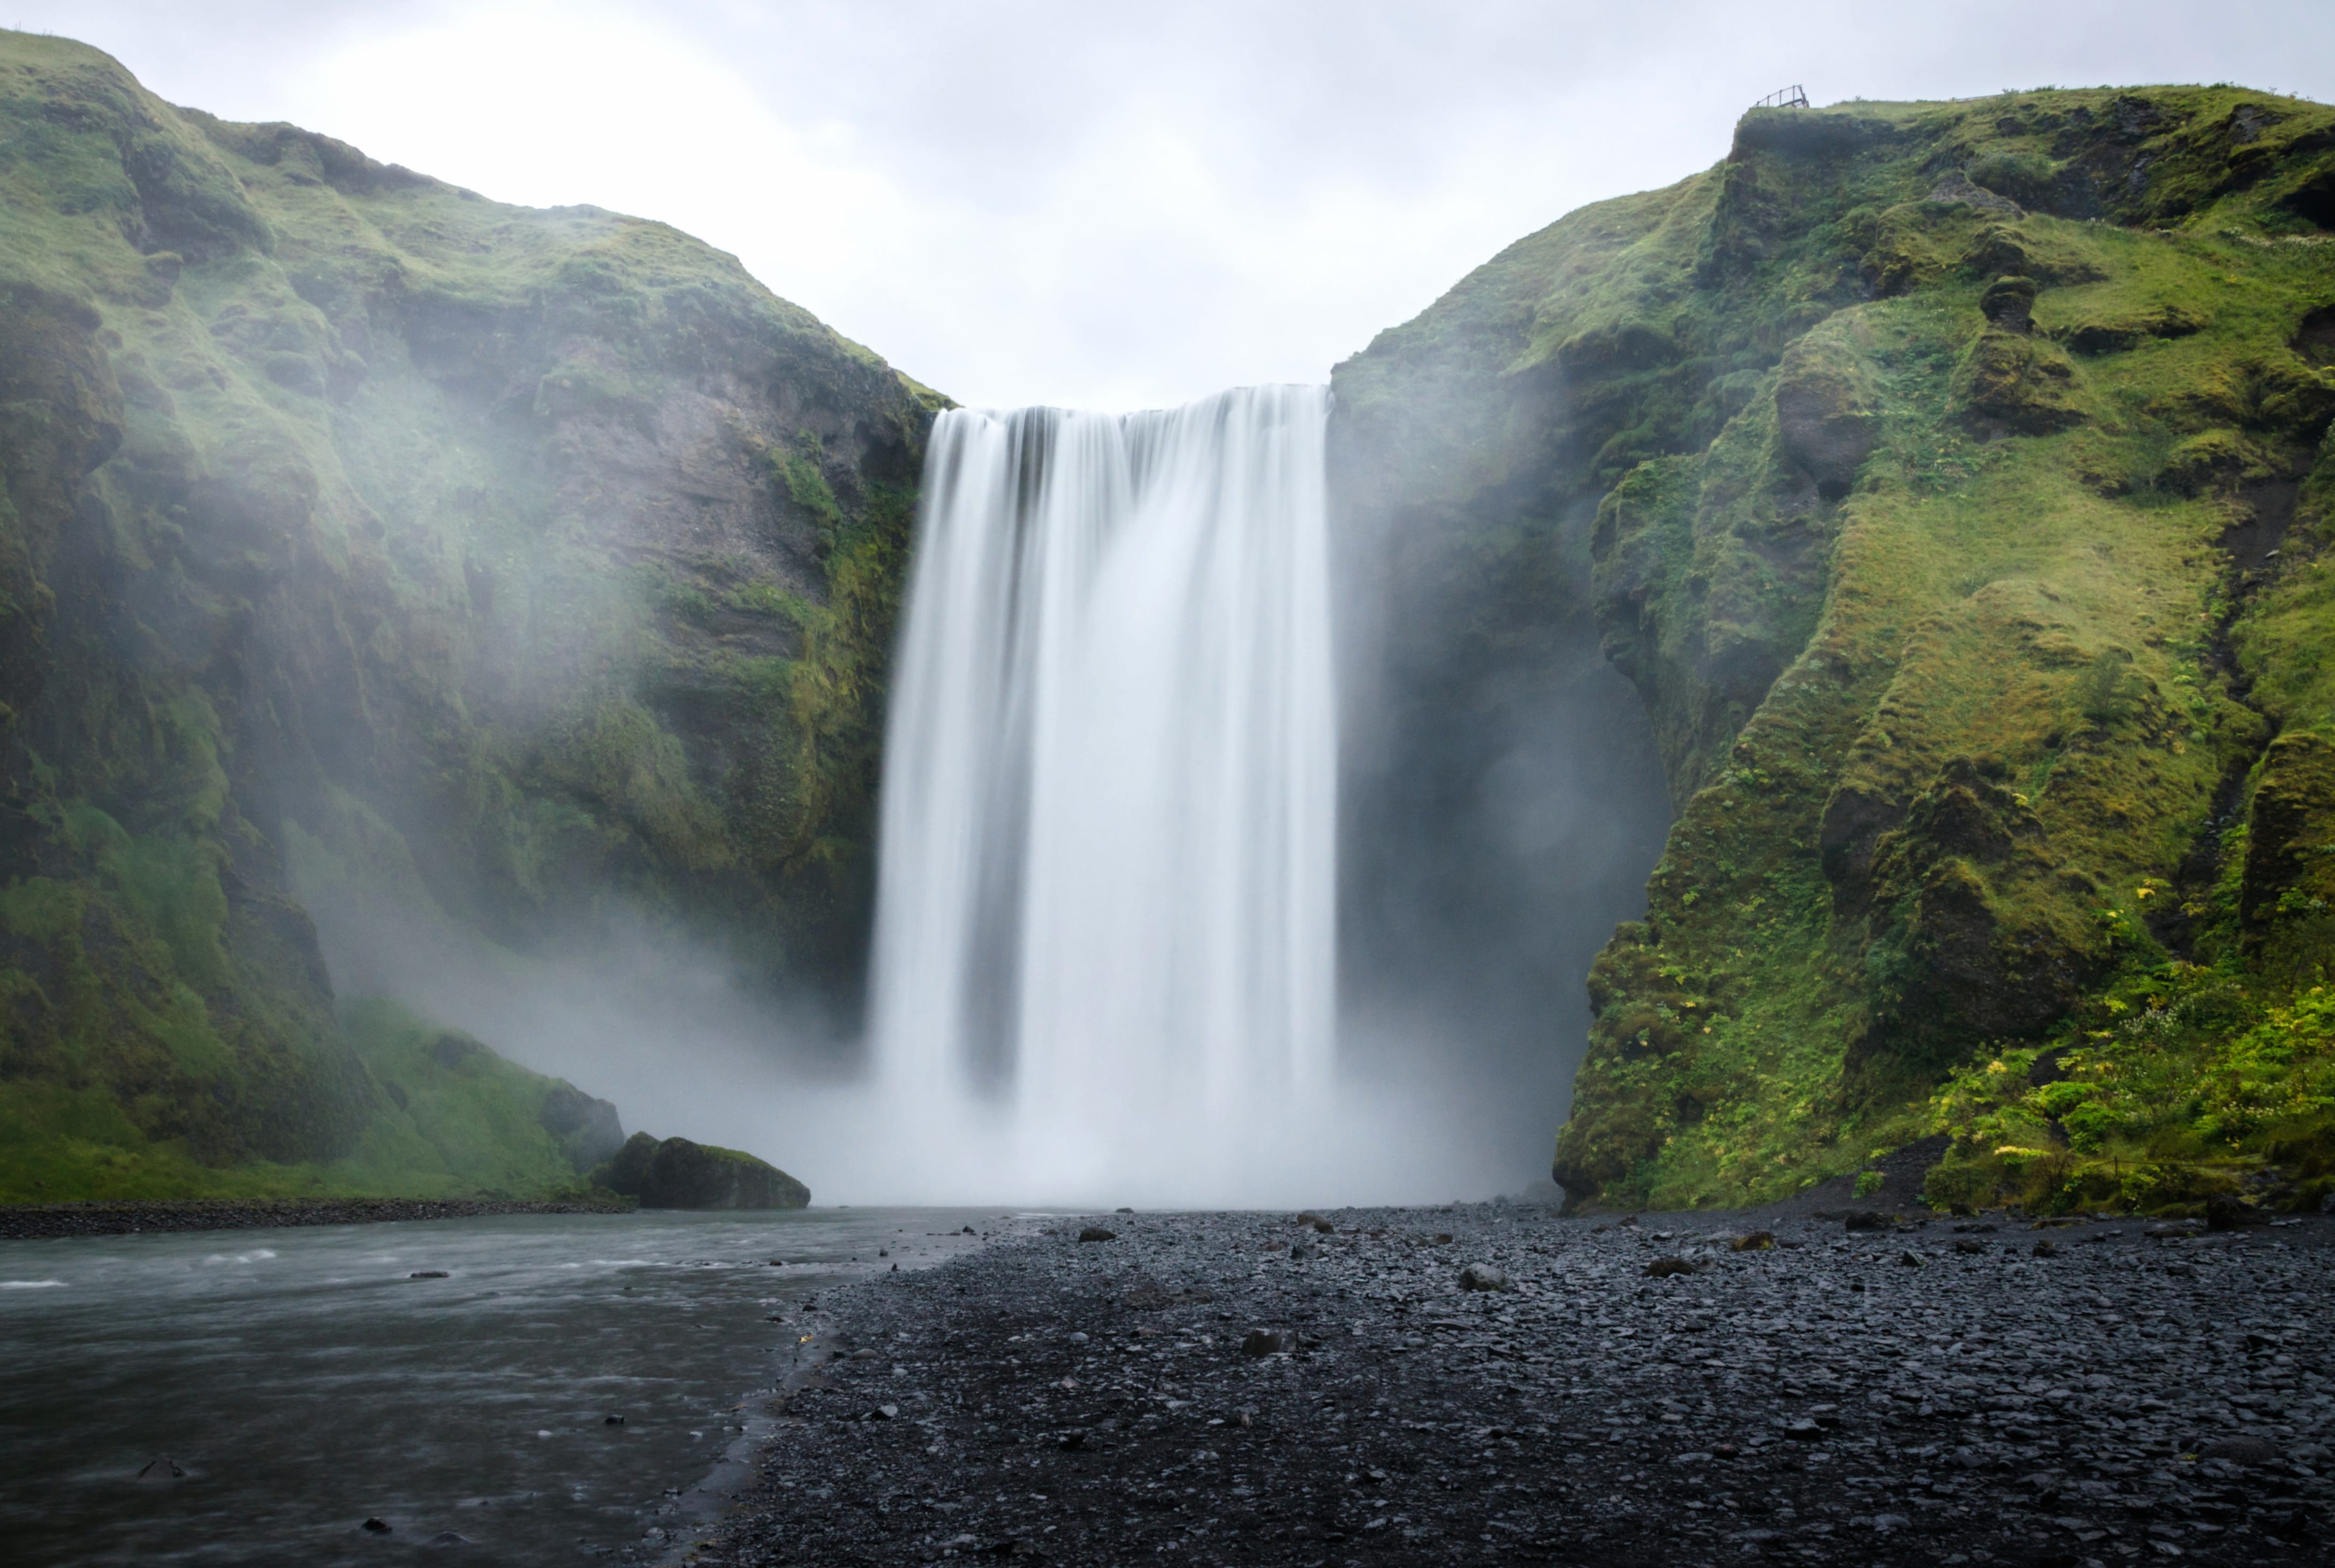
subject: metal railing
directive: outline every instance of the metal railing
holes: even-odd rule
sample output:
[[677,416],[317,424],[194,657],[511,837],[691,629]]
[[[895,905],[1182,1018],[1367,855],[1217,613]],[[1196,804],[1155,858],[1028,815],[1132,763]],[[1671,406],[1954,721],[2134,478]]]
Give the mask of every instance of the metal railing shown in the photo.
[[1763,97],[1757,102],[1754,108],[1809,108],[1810,104],[1804,87],[1796,84]]

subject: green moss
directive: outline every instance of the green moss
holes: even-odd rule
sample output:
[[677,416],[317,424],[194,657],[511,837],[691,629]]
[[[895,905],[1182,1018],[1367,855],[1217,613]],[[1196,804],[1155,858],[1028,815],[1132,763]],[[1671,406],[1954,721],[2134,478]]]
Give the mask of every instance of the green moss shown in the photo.
[[[727,954],[748,982],[848,998],[857,992],[889,605],[924,431],[944,402],[753,282],[735,260],[664,226],[586,207],[534,211],[499,205],[289,125],[235,125],[153,99],[112,60],[69,41],[0,33],[0,792],[19,828],[0,867],[0,972],[11,976],[3,1060],[15,1082],[111,1099],[142,1139],[209,1169],[269,1164],[333,1171],[384,1126],[361,1057],[337,1021],[315,932],[291,892],[290,847],[322,881],[358,879],[470,939],[522,947],[623,910],[682,927]],[[704,535],[668,515],[636,456],[683,449],[733,478],[732,517]],[[443,1150],[413,1168],[444,1177]]]
[[[1335,377],[1361,488],[1417,534],[1467,536],[1514,513],[1516,495],[1599,496],[1594,605],[1608,653],[1644,698],[1681,810],[1640,923],[1623,926],[1589,978],[1594,1021],[1556,1166],[1576,1195],[1663,1207],[1777,1196],[1933,1129],[1933,1095],[1969,1067],[2045,1048],[2174,950],[2226,967],[2254,1000],[2202,1050],[2238,1050],[2327,957],[2307,890],[2291,898],[2276,948],[2204,929],[2258,829],[2282,845],[2319,843],[2320,806],[2292,760],[2243,833],[2225,832],[2232,790],[2256,778],[2273,727],[2325,727],[2328,635],[2326,362],[2306,322],[2335,291],[2335,257],[2311,219],[2335,111],[2234,88],[2019,93],[1953,105],[1872,104],[1747,115],[1724,164],[1671,188],[1585,208],[1503,252],[1418,320],[1383,334]],[[2301,477],[2296,525],[2277,558],[2248,574],[2217,546]],[[2263,910],[2310,881],[2318,863],[2283,849]],[[2091,1094],[2066,1113],[2101,1139],[2111,1101]],[[2224,1179],[2158,1157],[2167,1193]]]

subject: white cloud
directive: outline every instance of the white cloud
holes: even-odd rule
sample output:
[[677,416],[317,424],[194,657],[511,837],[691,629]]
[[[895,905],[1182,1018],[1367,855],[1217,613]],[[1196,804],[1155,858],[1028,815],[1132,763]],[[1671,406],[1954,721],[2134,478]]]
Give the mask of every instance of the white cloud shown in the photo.
[[1179,401],[1234,382],[1316,379],[1379,329],[1408,317],[1499,247],[1584,201],[1669,181],[1718,159],[1743,104],[1789,81],[1827,98],[1963,96],[2042,83],[2233,79],[2324,98],[2335,82],[2335,8],[2303,4],[1973,3],[1950,8],[1716,5],[1192,3],[1136,8],[1037,0],[646,4],[637,0],[341,5],[242,0],[196,7],[140,0],[17,0],[17,24],[65,32],[111,50],[164,95],[237,118],[291,120],[506,201],[593,204],[662,218],[735,253],[770,286],[960,400],[1123,407]]

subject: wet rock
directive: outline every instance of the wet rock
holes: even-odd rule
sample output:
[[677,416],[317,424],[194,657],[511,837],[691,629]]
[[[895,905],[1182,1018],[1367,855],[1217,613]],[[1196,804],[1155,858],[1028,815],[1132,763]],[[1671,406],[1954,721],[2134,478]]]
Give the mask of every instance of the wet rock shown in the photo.
[[625,1419],[624,1416],[612,1414],[604,1418],[604,1426],[617,1427],[622,1427],[625,1425]]
[[375,1534],[386,1534],[392,1532],[393,1526],[378,1516],[365,1518],[361,1526],[365,1532]]
[[2200,1458],[2223,1460],[2251,1467],[2272,1464],[2281,1457],[2275,1445],[2262,1438],[2243,1436],[2235,1436],[2215,1439],[2199,1449]]
[[1953,1249],[1958,1254],[1982,1254],[1986,1250],[1986,1244],[1975,1237],[1965,1236],[1956,1238],[1952,1244]]
[[412,1272],[408,1275],[409,1279],[444,1279],[450,1277],[449,1272],[444,1270],[424,1270]]
[[457,1548],[475,1544],[470,1538],[450,1529],[435,1534],[423,1543],[424,1547],[441,1549]]
[[1737,1252],[1768,1250],[1775,1246],[1775,1238],[1772,1232],[1761,1229],[1729,1237],[1729,1250]]
[[1477,1263],[1468,1265],[1459,1272],[1458,1282],[1461,1290],[1474,1292],[1495,1292],[1507,1290],[1510,1282],[1505,1271],[1488,1263]]
[[[1463,1205],[1432,1212],[1342,1213],[1341,1234],[1303,1268],[1284,1267],[1291,1215],[1165,1215],[1098,1256],[1038,1236],[835,1292],[836,1330],[882,1350],[910,1380],[853,1385],[867,1371],[840,1362],[834,1385],[790,1396],[787,1437],[765,1450],[766,1476],[697,1558],[702,1568],[924,1560],[1031,1541],[1059,1563],[1178,1560],[1286,1568],[1369,1563],[1811,1561],[2026,1563],[2071,1544],[2111,1568],[2170,1524],[2185,1553],[2259,1568],[2320,1568],[2310,1541],[2276,1533],[2335,1500],[2335,1482],[2310,1473],[2335,1428],[2335,1406],[2318,1405],[2335,1228],[2313,1217],[2275,1233],[2284,1246],[2242,1241],[2176,1285],[2152,1248],[2068,1245],[2105,1227],[2078,1221],[2050,1269],[1971,1263],[1919,1273],[1788,1208],[1759,1215],[1776,1250],[1728,1265],[1707,1215],[1642,1249],[1631,1234],[1515,1208]],[[2290,1464],[2182,1455],[2261,1427]],[[1467,1260],[1497,1260],[1509,1293],[1467,1292],[1457,1280]],[[1642,1268],[1666,1241],[1690,1273],[1648,1280]],[[897,1399],[900,1418],[867,1419],[874,1398]],[[1458,1236],[1453,1251],[1425,1246],[1429,1222]],[[1217,1303],[1188,1299],[1203,1277]]]
[[1887,1215],[1876,1211],[1849,1211],[1844,1217],[1846,1229],[1850,1232],[1884,1232],[1892,1228],[1893,1223]]
[[2056,1255],[2059,1250],[2057,1242],[2050,1237],[2041,1237],[2035,1241],[2032,1247],[2032,1255],[2039,1257],[2049,1257]]
[[1099,1226],[1086,1226],[1081,1229],[1077,1238],[1080,1243],[1105,1243],[1116,1241],[1119,1235],[1116,1232]]
[[2272,1219],[2269,1215],[2253,1205],[2234,1197],[2216,1196],[2206,1199],[2205,1218],[2208,1230],[2222,1232],[2268,1224]]
[[900,1412],[899,1406],[893,1404],[885,1404],[876,1407],[869,1414],[869,1418],[877,1420],[889,1420],[896,1418]]
[[150,1485],[170,1483],[185,1478],[189,1473],[169,1456],[160,1456],[150,1461],[137,1472],[135,1479],[140,1483]]
[[1987,288],[1981,299],[1981,310],[1990,323],[2000,330],[2026,334],[2031,330],[2031,313],[2038,290],[2034,280],[2021,276],[2006,276],[1998,279]]
[[1646,1265],[1643,1272],[1647,1276],[1660,1278],[1692,1274],[1695,1271],[1694,1265],[1682,1257],[1670,1255],[1654,1260]]
[[1900,1252],[1896,1260],[1901,1266],[1912,1268],[1919,1268],[1923,1266],[1924,1261],[1918,1253],[1908,1249]]

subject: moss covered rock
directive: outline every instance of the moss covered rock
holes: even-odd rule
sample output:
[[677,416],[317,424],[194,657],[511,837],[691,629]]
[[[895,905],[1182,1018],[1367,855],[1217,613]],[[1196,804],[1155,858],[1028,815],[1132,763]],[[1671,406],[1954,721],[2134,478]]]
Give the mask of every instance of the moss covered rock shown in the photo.
[[808,1206],[810,1190],[791,1176],[750,1154],[673,1137],[660,1141],[644,1133],[635,1133],[607,1163],[592,1172],[594,1184],[623,1195],[636,1198],[643,1207],[692,1209],[784,1209]]
[[[2328,523],[2335,485],[2321,389],[2335,266],[2322,193],[2335,179],[2335,110],[2229,87],[2014,93],[1970,102],[1753,111],[1721,164],[1671,188],[1589,207],[1514,246],[1337,371],[1342,493],[1460,553],[1553,508],[1595,505],[1588,614],[1644,703],[1679,810],[1640,921],[1623,925],[1590,973],[1590,1040],[1555,1170],[1576,1198],[1675,1207],[1786,1194],[1935,1131],[1951,1131],[1964,1185],[2045,1201],[2143,1164],[2161,1174],[2120,1198],[2166,1202],[2311,1135],[2322,968],[2334,960],[2310,870],[2324,826],[2314,740],[2335,731]],[[2121,1033],[2135,1011],[2150,1016],[2163,1082],[2101,1047],[2088,1152],[2055,1141],[2020,1062]],[[2206,1086],[2235,1059],[2266,1064],[2226,1113]]]
[[343,1160],[392,1107],[346,1035],[311,914],[363,893],[459,939],[526,949],[644,920],[718,953],[749,985],[854,1002],[870,907],[873,802],[885,672],[925,431],[941,401],[754,282],[733,259],[666,227],[590,208],[508,208],[289,125],[238,125],[163,103],[99,52],[57,38],[0,32],[0,1108],[25,1137],[173,1153],[206,1169]]

